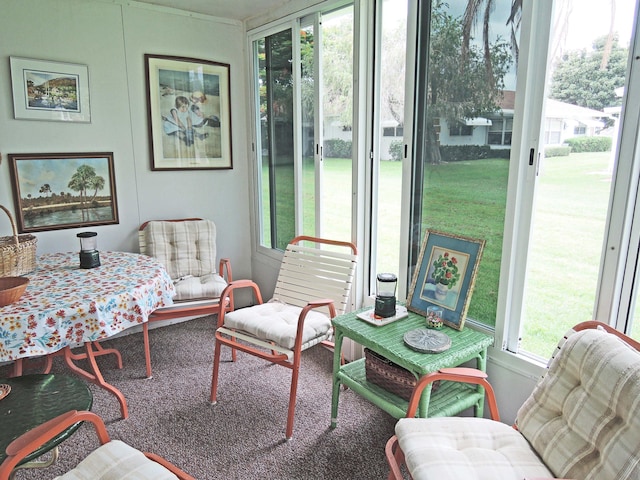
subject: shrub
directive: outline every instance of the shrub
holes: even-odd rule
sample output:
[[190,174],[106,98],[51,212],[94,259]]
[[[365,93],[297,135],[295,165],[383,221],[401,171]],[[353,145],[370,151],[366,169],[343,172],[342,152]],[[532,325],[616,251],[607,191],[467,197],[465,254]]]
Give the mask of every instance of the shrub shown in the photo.
[[494,156],[489,145],[470,145],[448,146],[442,146],[441,144],[440,149],[441,156],[443,161],[448,162],[464,161],[469,160],[486,159]]
[[612,138],[604,136],[581,136],[568,139],[564,142],[571,147],[572,152],[578,153],[585,152],[605,152],[611,150],[612,142]]
[[352,143],[353,142],[335,138],[333,139],[325,139],[323,146],[323,156],[327,158],[351,158],[352,154]]
[[544,155],[546,158],[555,157],[565,156],[569,156],[572,150],[572,148],[568,146],[561,146],[559,147],[549,147],[544,149]]
[[401,161],[403,156],[403,150],[404,146],[403,141],[395,140],[391,142],[390,141],[389,152],[392,161]]

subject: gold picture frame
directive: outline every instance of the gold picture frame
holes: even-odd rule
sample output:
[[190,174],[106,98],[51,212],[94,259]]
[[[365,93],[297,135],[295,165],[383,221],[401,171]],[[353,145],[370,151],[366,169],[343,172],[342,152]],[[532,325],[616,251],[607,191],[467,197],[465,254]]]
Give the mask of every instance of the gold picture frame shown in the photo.
[[436,306],[442,310],[443,314],[442,322],[457,330],[462,330],[474,287],[477,271],[484,247],[486,241],[432,230],[427,230],[420,252],[416,269],[409,290],[407,309],[426,316],[428,306]]

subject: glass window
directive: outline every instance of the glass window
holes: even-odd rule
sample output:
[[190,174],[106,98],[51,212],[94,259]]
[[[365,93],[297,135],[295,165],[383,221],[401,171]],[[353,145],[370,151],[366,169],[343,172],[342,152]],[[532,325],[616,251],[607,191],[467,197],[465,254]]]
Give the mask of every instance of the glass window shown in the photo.
[[[548,358],[557,340],[572,326],[580,321],[592,319],[597,299],[599,278],[616,155],[609,137],[606,148],[584,146],[573,149],[564,156],[545,155],[540,158],[534,200],[532,206],[532,223],[530,233],[519,350],[544,359]],[[617,0],[614,10],[609,2],[583,1],[580,8],[572,8],[569,0],[556,0],[551,35],[552,47],[547,66],[550,82],[545,101],[545,113],[555,118],[555,128],[549,130],[548,145],[559,145],[568,139],[559,136],[567,131],[577,135],[585,135],[587,120],[594,126],[593,110],[600,111],[603,118],[605,108],[621,107],[622,100],[614,90],[625,86],[635,0]],[[574,126],[566,130],[560,128],[560,124]],[[602,130],[606,125],[603,119],[598,126]]]
[[[513,111],[501,108],[506,91],[513,98],[515,90],[515,67],[514,52],[505,38],[509,38],[511,2],[496,2],[490,16],[485,16],[482,9],[465,17],[466,4],[477,3],[460,0],[446,2],[420,2],[418,67],[417,78],[427,79],[416,86],[416,132],[414,170],[415,182],[412,193],[412,239],[410,263],[411,273],[415,267],[420,245],[427,229],[486,240],[485,246],[467,316],[490,326],[495,325],[497,306],[509,163],[502,150],[492,150],[488,157],[483,157],[475,142],[466,148],[458,142],[454,150],[439,134],[440,124],[448,123],[450,135],[471,135],[474,127],[466,124],[464,119],[513,117]],[[477,126],[484,134],[478,142],[484,145],[489,136],[491,144],[502,145],[502,122],[497,121],[493,137],[489,132],[489,125]],[[449,161],[454,154],[469,161]],[[483,24],[489,34],[484,42],[482,36]],[[496,25],[505,26],[500,32],[490,30]],[[475,23],[480,34],[476,36]]]
[[291,28],[254,40],[254,47],[259,130],[258,149],[261,164],[260,195],[261,245],[282,250],[296,234],[315,235],[338,240],[351,240],[352,158],[353,21],[353,6],[347,6],[324,14],[316,13],[302,19],[294,37]]
[[294,109],[293,104],[292,31],[289,29],[266,37],[254,42],[254,51],[257,74],[256,93],[259,100],[259,125],[260,135],[257,149],[261,163],[260,185],[261,189],[261,214],[262,234],[261,243],[271,248],[283,249],[295,235],[294,155],[293,126]]

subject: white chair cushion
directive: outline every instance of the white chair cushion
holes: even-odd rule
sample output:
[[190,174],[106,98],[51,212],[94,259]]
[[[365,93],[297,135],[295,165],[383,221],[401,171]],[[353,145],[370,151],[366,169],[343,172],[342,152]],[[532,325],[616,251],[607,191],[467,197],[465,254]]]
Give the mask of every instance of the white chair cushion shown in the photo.
[[400,447],[404,453],[407,466],[414,480],[522,480],[526,477],[553,477],[525,439],[513,428],[503,423],[487,419],[462,417],[432,418],[427,419],[407,418],[398,420],[395,430]]
[[174,281],[174,285],[176,290],[174,301],[187,300],[201,298],[219,298],[222,292],[227,285],[226,281],[219,275],[215,273],[196,277],[197,276],[186,277],[180,280]]
[[640,478],[640,414],[640,354],[614,335],[591,329],[577,332],[570,335],[550,365],[549,370],[520,409],[517,416],[517,424],[520,431],[532,445],[556,477],[573,478],[584,480],[636,480]]
[[146,234],[146,251],[148,255],[157,258],[163,265],[173,280],[190,275],[198,277],[208,274],[216,273],[216,229],[214,223],[208,220],[200,220],[196,221],[179,221],[175,222],[163,221],[150,221],[144,230]]
[[[236,310],[226,314],[224,324],[226,328],[241,330],[265,341],[272,341],[285,348],[290,349],[294,346],[299,316],[302,308],[285,304],[275,299],[266,303]],[[325,314],[311,310],[306,317],[303,332],[303,344],[321,336],[325,336],[331,327],[331,321]]]
[[160,464],[149,459],[141,452],[119,440],[113,440],[101,446],[79,463],[77,467],[54,480],[163,480],[178,479],[175,475]]

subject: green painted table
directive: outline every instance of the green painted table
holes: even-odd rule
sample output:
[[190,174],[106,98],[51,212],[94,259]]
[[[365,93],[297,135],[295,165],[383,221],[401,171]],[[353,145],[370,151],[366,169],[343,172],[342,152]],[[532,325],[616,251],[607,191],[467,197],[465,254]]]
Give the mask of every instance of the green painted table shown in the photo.
[[[493,344],[493,337],[466,327],[461,331],[446,327],[441,330],[451,338],[451,348],[441,353],[420,353],[405,345],[403,337],[407,331],[426,327],[425,316],[410,312],[408,317],[383,326],[372,325],[358,318],[356,314],[369,308],[365,308],[354,312],[337,316],[332,321],[335,331],[335,345],[333,365],[332,415],[331,424],[333,429],[337,424],[338,407],[341,385],[348,387],[394,417],[399,418],[406,416],[408,401],[366,380],[365,359],[362,358],[341,366],[341,351],[344,338],[348,338],[410,371],[417,379],[440,369],[458,366],[469,361],[476,360],[476,367],[486,372],[487,347]],[[484,401],[484,389],[479,386],[443,381],[435,392],[431,393],[431,386],[426,387],[420,401],[418,417],[452,416],[474,406],[476,416],[481,417],[483,413]]]
[[[0,378],[0,384],[7,384],[11,386],[11,391],[6,397],[0,400],[0,464],[6,457],[6,447],[15,439],[24,433],[62,414],[72,410],[90,410],[93,402],[93,396],[85,382],[75,376],[56,374],[34,374],[8,378]],[[57,446],[76,431],[82,423],[77,423],[62,432],[49,442],[27,457],[18,468],[37,467],[44,467],[54,462],[57,457]],[[37,457],[53,449],[55,453],[49,462],[33,462]]]

